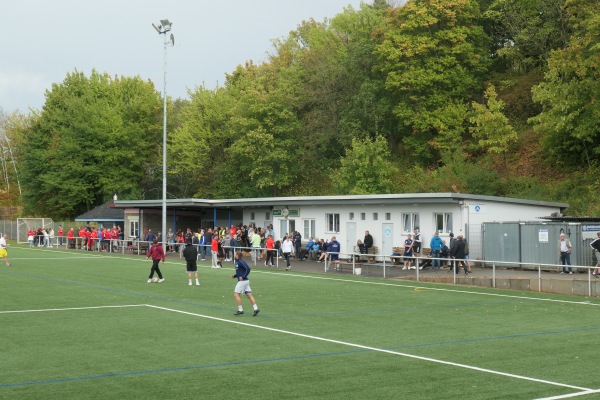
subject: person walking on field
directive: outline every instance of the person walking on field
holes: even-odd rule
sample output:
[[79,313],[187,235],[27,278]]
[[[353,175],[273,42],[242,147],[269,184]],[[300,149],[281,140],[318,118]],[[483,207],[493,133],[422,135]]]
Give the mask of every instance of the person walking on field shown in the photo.
[[8,257],[7,247],[9,246],[7,242],[8,236],[9,235],[4,235],[0,237],[0,258],[4,258],[5,265],[6,267],[10,266],[9,262]]
[[250,283],[248,276],[251,271],[250,267],[243,259],[242,252],[237,252],[235,255],[235,263],[236,267],[235,274],[231,277],[237,280],[236,286],[234,290],[234,298],[235,298],[238,310],[234,315],[240,315],[244,313],[241,296],[242,293],[246,294],[252,305],[253,309],[253,316],[255,317],[260,311],[252,294]]
[[201,285],[200,284],[198,279],[197,264],[198,253],[197,246],[193,245],[192,240],[186,240],[186,246],[183,251],[183,256],[186,261],[186,268],[188,276],[188,285],[192,287],[192,274],[194,274],[195,281],[197,286]]
[[162,259],[164,265],[165,257],[164,249],[163,249],[157,238],[153,238],[153,243],[148,252],[147,259],[152,258],[153,262],[149,277],[147,282],[149,283],[151,282],[155,272],[157,273],[159,279],[158,282],[161,283],[165,280],[159,268],[159,264]]

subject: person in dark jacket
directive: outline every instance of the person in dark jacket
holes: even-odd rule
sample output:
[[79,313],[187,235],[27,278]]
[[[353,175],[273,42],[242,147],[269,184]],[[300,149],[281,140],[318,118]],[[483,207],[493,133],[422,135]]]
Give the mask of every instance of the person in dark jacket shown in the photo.
[[465,262],[465,242],[462,235],[459,235],[452,250],[451,255],[455,259],[455,263],[456,273],[460,272],[459,271],[459,262],[463,267],[465,276],[469,273],[467,266]]
[[373,246],[373,238],[370,234],[369,231],[365,231],[365,234],[363,242],[367,253],[368,253],[369,249]]
[[243,256],[241,252],[236,252],[234,257],[236,267],[235,274],[232,275],[232,278],[238,280],[234,292],[234,296],[238,309],[238,311],[233,315],[239,315],[244,314],[241,297],[240,294],[244,293],[250,301],[253,307],[253,316],[257,316],[260,311],[252,294],[250,283],[248,276],[250,274],[251,270],[250,266],[243,260]]
[[186,267],[188,278],[188,285],[192,287],[192,274],[194,274],[195,281],[197,286],[200,285],[198,277],[197,267],[198,251],[197,246],[193,244],[192,237],[186,241],[186,246],[183,251],[183,256],[186,261]]

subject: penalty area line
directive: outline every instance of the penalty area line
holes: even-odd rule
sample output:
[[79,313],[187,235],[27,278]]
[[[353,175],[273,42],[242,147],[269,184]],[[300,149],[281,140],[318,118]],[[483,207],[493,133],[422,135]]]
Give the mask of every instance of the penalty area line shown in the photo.
[[587,390],[579,392],[562,395],[555,396],[535,399],[538,400],[558,400],[577,397],[584,396],[586,396],[592,394],[600,393],[600,389],[596,389],[598,390]]
[[171,312],[223,322],[245,326],[258,329],[321,341],[360,349],[383,353],[435,363],[477,371],[506,377],[540,383],[588,392],[592,392],[592,389],[556,382],[519,375],[502,372],[484,368],[426,357],[409,354],[386,349],[373,347],[316,336],[274,328],[247,323],[236,320],[232,320],[169,308],[147,304],[148,307]]

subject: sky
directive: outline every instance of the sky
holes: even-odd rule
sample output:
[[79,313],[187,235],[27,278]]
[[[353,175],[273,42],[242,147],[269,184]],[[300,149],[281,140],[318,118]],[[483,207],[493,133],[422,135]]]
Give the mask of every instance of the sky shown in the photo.
[[312,18],[321,22],[342,12],[348,5],[358,9],[362,0],[226,0],[222,1],[194,0],[86,0],[21,0],[1,2],[0,12],[2,16],[3,36],[0,69],[0,109],[9,114],[18,110],[26,114],[32,109],[42,110],[45,99],[45,92],[54,83],[61,84],[68,74],[76,70],[89,76],[92,70],[113,75],[130,77],[139,76],[154,83],[159,91],[163,92],[164,56],[163,35],[159,35],[151,25],[168,18],[173,24],[171,32],[175,39],[175,46],[167,48],[167,95],[176,98],[189,99],[188,91],[202,85],[210,89],[223,84],[227,73],[249,60],[260,63],[272,49],[272,40],[285,37],[303,21]]

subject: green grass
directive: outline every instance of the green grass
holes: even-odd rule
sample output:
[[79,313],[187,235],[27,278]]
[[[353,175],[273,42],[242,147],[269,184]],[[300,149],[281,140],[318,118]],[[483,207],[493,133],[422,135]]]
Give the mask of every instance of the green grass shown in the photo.
[[427,284],[346,276],[302,274],[256,268],[251,274],[251,285],[262,312],[254,319],[249,302],[244,298],[245,315],[234,317],[232,269],[200,268],[201,287],[188,286],[184,263],[174,258],[161,267],[167,282],[160,284],[146,284],[151,263],[142,257],[12,247],[9,251],[11,267],[0,266],[0,336],[3,342],[0,363],[0,399],[185,399],[192,398],[215,399],[242,398],[277,399],[528,399],[566,395],[600,387],[600,377],[595,372],[600,335],[600,302],[596,299]]

